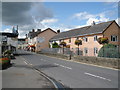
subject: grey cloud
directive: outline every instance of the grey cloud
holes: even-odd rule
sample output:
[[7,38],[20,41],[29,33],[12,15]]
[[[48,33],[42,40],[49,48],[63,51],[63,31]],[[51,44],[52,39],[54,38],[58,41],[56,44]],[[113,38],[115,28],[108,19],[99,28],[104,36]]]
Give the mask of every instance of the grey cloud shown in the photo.
[[2,17],[3,21],[2,19],[4,25],[12,25],[19,24],[17,25],[31,24],[35,23],[34,20],[35,19],[40,22],[42,20],[46,18],[50,18],[54,16],[53,15],[51,11],[47,8],[45,8],[45,7],[41,2],[37,3],[31,2],[3,2],[2,7]]
[[32,16],[30,16],[29,12],[32,7],[32,3],[25,2],[27,3],[23,2],[25,3],[19,2],[21,3],[9,2],[3,2],[2,5],[2,20],[3,24],[8,25],[21,24],[19,25],[27,24],[31,24],[32,20]]
[[2,5],[2,24],[5,25],[9,25],[13,26],[14,25],[18,25],[19,27],[19,29],[20,37],[25,35],[29,31],[34,28],[36,29],[38,28],[42,28],[44,27],[40,22],[45,19],[48,18],[52,18],[53,16],[52,10],[49,9],[45,7],[43,3],[41,2],[36,2],[38,3],[32,2],[3,2]]

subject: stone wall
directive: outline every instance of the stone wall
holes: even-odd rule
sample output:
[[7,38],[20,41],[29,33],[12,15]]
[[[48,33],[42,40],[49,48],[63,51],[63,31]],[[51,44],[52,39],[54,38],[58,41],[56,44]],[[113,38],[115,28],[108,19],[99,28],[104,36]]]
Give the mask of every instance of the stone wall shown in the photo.
[[70,57],[69,55],[57,54],[47,53],[43,53],[39,52],[39,54],[42,54],[55,57],[64,59],[69,60],[71,60],[84,63],[97,65],[102,66],[113,68],[118,69],[120,69],[120,57],[119,59],[117,58],[110,58],[96,57],[82,56],[72,56]]

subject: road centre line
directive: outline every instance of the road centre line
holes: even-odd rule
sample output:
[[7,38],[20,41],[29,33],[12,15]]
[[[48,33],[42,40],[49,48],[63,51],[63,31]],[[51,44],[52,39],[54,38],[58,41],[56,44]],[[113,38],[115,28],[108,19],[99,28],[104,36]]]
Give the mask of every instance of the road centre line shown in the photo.
[[25,64],[29,64],[25,61],[24,62]]
[[89,73],[85,72],[84,74],[91,76],[98,78],[109,81],[112,81],[110,79],[106,79],[106,78],[96,75]]
[[39,60],[44,61],[45,61],[47,60],[41,59]]
[[72,70],[72,68],[65,66],[55,63],[54,62],[55,65],[60,66],[64,68]]

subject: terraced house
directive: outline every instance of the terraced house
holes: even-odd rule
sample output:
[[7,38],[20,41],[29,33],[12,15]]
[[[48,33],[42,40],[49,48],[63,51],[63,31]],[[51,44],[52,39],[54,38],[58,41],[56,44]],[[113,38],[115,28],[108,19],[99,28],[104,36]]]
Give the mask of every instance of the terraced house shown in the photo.
[[59,43],[62,41],[66,42],[67,45],[70,45],[70,49],[74,51],[76,47],[77,49],[78,47],[76,44],[75,46],[75,40],[77,39],[81,39],[82,41],[82,45],[79,46],[80,49],[82,51],[82,55],[93,56],[97,55],[99,50],[102,46],[102,45],[97,42],[97,39],[100,37],[107,37],[109,39],[109,43],[116,45],[119,47],[120,47],[120,29],[119,25],[115,22],[115,20],[111,21],[105,22],[102,23],[96,24],[95,23],[94,21],[92,25],[79,28],[70,30],[65,32],[62,32],[55,36],[50,40],[50,43],[56,42]]
[[50,28],[48,28],[42,31],[40,30],[42,29],[37,29],[37,31],[34,30],[34,29],[28,33],[28,46],[31,51],[36,51],[36,52],[40,51],[40,50],[45,48],[49,48],[49,40],[58,33],[55,32],[55,31]]

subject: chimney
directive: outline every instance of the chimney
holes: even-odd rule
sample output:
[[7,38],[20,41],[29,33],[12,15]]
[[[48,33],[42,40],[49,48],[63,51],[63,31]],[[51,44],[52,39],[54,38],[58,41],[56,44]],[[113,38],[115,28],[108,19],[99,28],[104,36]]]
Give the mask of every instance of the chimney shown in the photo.
[[38,32],[41,32],[41,29],[37,29]]
[[25,35],[26,37],[27,39],[27,34]]
[[32,28],[32,32],[35,32],[34,28],[33,30]]
[[96,25],[95,24],[95,21],[93,21],[92,26]]
[[18,24],[17,27],[16,33],[18,34]]
[[57,30],[57,33],[60,33],[60,30]]
[[17,32],[18,30],[18,24],[17,26]]

